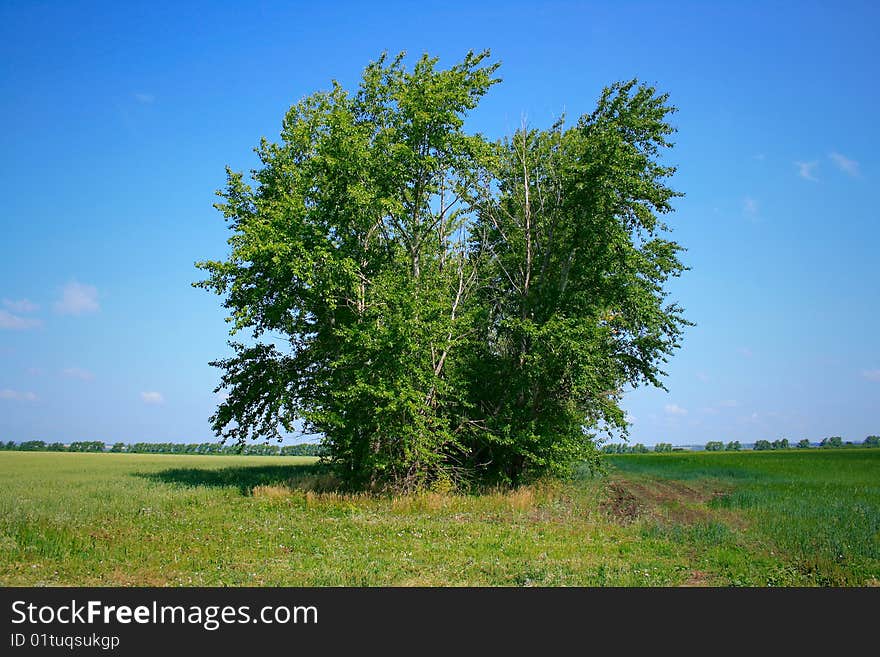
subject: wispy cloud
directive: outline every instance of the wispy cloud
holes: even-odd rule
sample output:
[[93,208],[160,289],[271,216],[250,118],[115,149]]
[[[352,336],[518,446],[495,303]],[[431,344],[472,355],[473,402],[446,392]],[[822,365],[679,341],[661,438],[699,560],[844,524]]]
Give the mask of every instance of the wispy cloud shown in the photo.
[[678,416],[683,416],[688,414],[688,410],[676,404],[667,404],[664,408],[665,413],[669,415]]
[[804,162],[799,161],[794,163],[798,170],[798,175],[802,178],[812,181],[819,181],[815,174],[815,170],[817,169],[819,164],[818,161]]
[[757,216],[759,211],[759,205],[757,200],[751,197],[745,197],[743,200],[743,213],[748,216],[753,218]]
[[94,380],[95,376],[91,371],[81,368],[74,367],[70,368],[66,368],[61,371],[62,376],[67,378],[78,379],[84,381],[90,381]]
[[9,389],[0,389],[0,399],[18,401],[36,401],[38,396],[34,393],[29,391],[20,391]]
[[874,369],[872,370],[864,370],[862,373],[863,377],[870,381],[880,382],[880,369]]
[[751,358],[754,354],[752,350],[750,348],[746,347],[741,347],[738,351],[739,354],[747,358]]
[[139,92],[132,95],[136,101],[142,104],[152,104],[155,100],[155,96],[152,94]]
[[161,392],[151,391],[146,392],[142,392],[141,397],[142,401],[146,404],[158,405],[164,403],[164,397]]
[[17,330],[24,330],[41,326],[43,321],[33,318],[27,318],[16,315],[0,308],[0,329]]
[[56,312],[60,314],[71,315],[79,315],[92,312],[99,310],[98,293],[97,288],[91,285],[82,284],[75,281],[71,281],[62,288],[62,296],[60,300],[56,302],[54,307]]
[[837,168],[847,174],[853,177],[860,177],[859,163],[837,152],[831,152],[829,157]]
[[27,314],[35,311],[39,309],[38,305],[33,303],[27,299],[16,300],[3,299],[3,305],[13,312]]

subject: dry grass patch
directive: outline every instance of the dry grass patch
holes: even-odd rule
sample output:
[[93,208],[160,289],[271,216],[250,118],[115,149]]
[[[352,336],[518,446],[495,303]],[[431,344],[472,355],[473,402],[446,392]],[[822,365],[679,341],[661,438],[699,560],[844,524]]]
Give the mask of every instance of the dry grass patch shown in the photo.
[[607,484],[605,497],[599,506],[611,519],[621,524],[629,524],[643,517],[648,517],[673,523],[688,525],[711,520],[719,516],[719,509],[711,509],[708,505],[712,500],[727,494],[730,490],[718,484],[685,482],[665,479],[653,479],[617,478]]
[[293,492],[289,487],[280,485],[260,485],[253,488],[252,492],[253,498],[262,499],[274,500],[290,498],[293,494]]

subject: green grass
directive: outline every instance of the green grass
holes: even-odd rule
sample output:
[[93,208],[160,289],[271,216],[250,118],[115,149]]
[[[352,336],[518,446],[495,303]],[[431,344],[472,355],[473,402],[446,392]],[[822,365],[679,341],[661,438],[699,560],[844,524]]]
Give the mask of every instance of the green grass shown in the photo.
[[748,534],[768,546],[756,555],[755,561],[761,564],[757,579],[750,564],[734,558],[735,542],[730,535],[720,535],[713,541],[707,563],[728,583],[758,583],[762,577],[771,585],[857,585],[876,582],[880,568],[880,449],[804,450],[781,452],[710,453],[619,456],[612,460],[619,472],[633,479],[640,478],[709,482],[727,492],[710,500],[712,510],[735,512],[748,526]]
[[513,491],[473,495],[427,494],[394,498],[326,492],[331,483],[310,458],[0,452],[0,585],[225,585],[338,586],[415,585],[668,586],[686,584],[751,585],[867,585],[880,579],[878,536],[880,512],[880,450],[813,451],[782,453],[634,455],[613,457],[607,478],[543,483]]

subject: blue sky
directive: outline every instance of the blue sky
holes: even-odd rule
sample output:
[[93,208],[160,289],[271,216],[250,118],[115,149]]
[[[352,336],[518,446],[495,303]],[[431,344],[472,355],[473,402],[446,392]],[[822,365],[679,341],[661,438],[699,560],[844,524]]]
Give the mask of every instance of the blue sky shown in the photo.
[[276,139],[283,114],[292,103],[336,80],[353,88],[366,64],[384,51],[434,54],[449,66],[470,49],[490,48],[504,82],[494,87],[468,121],[468,128],[497,138],[517,127],[523,115],[534,126],[548,126],[561,111],[572,117],[591,110],[604,84],[634,76],[668,92],[677,108],[674,186],[685,193],[670,221],[691,270],[670,288],[694,323],[667,369],[667,391],[641,389],[627,394],[633,441],[699,445],[709,440],[818,439],[835,434],[854,441],[880,432],[880,277],[876,193],[880,167],[877,109],[880,105],[879,6],[875,3],[709,3],[621,2],[473,3],[362,3],[318,7],[316,3],[3,3],[0,7],[0,229],[0,439],[209,441],[218,372],[207,362],[226,353],[227,328],[217,296],[189,287],[199,276],[194,261],[225,256],[227,231],[213,204],[227,164],[244,171],[257,164],[252,150],[261,136]]

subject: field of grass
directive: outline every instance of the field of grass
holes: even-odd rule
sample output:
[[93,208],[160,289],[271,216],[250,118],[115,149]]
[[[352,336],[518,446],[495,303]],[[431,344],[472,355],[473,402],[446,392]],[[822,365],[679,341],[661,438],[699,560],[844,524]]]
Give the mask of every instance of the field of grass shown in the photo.
[[[713,497],[707,505],[713,518],[704,526],[709,527],[726,513],[732,513],[746,530],[743,534],[757,542],[754,553],[743,553],[737,535],[730,531],[731,523],[717,527],[711,540],[705,541],[701,562],[723,584],[759,584],[763,578],[770,585],[877,585],[880,578],[880,449],[832,450],[811,449],[779,452],[704,453],[619,456],[612,459],[618,471],[632,482],[700,482],[722,492]],[[673,526],[671,536],[678,536],[683,530]],[[651,531],[669,534],[670,530],[659,527]]]
[[875,586],[880,578],[880,450],[807,450],[782,453],[686,453],[613,456],[607,477],[544,483],[512,491],[469,496],[434,493],[396,498],[326,493],[328,482],[310,458],[0,452],[0,585],[267,585],[288,586],[467,585],[538,586],[811,585]]

